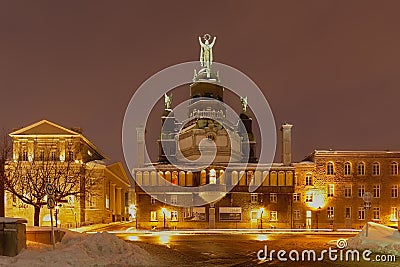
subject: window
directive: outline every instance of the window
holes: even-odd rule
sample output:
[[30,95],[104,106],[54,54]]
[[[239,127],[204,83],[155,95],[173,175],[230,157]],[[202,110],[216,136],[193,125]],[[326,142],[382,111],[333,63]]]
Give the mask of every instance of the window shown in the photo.
[[177,203],[177,195],[171,195],[171,203],[172,205],[176,205]]
[[308,186],[312,186],[313,185],[312,178],[311,174],[307,174],[306,177],[306,184],[304,185]]
[[151,198],[151,204],[154,205],[156,204],[156,198],[152,197]]
[[380,208],[378,207],[374,207],[373,210],[373,220],[379,220],[380,218]]
[[110,207],[110,199],[108,195],[106,195],[106,200],[105,205],[106,203],[106,209],[109,209]]
[[255,221],[256,220],[259,218],[259,212],[254,210],[252,210],[250,216],[251,214],[251,220]]
[[28,154],[27,150],[24,149],[22,152],[22,156],[21,157],[22,159],[20,160],[24,161],[28,161]]
[[345,196],[346,198],[350,198],[352,195],[352,186],[350,185],[345,185]]
[[307,193],[306,195],[305,202],[313,202],[313,194],[311,193]]
[[392,194],[392,198],[398,198],[398,185],[392,185],[392,191],[391,189]]
[[334,195],[334,184],[328,184],[328,197],[333,197]]
[[300,193],[293,193],[293,202],[300,202]]
[[88,206],[91,208],[96,207],[97,203],[96,202],[96,197],[93,195],[89,194],[88,197]]
[[68,201],[68,205],[73,206],[74,206],[75,202],[75,196],[74,195],[70,195],[69,197],[68,195],[67,203]]
[[365,185],[359,185],[358,190],[358,197],[361,198],[362,198],[365,192]]
[[178,221],[178,211],[171,211],[171,221]]
[[50,160],[55,161],[57,160],[56,154],[56,150],[55,152],[54,150],[50,152]]
[[294,218],[294,220],[300,220],[300,210],[294,210],[293,216]]
[[272,203],[276,203],[277,201],[277,194],[275,193],[270,193],[270,202]]
[[252,193],[251,196],[251,203],[258,203],[258,194],[256,193]]
[[67,160],[69,161],[73,161],[75,159],[74,156],[74,152],[70,150],[69,150],[67,154]]
[[391,207],[391,213],[390,220],[393,221],[398,221],[398,211],[397,207]]
[[326,174],[329,175],[334,175],[334,166],[332,162],[328,162],[327,165]]
[[40,161],[44,161],[45,157],[45,153],[43,149],[41,151],[40,149],[39,155],[39,159]]
[[351,207],[346,207],[345,210],[345,218],[349,219],[350,217],[351,219]]
[[333,219],[334,217],[334,207],[328,207],[327,210],[327,215],[328,219]]
[[391,175],[398,175],[398,163],[396,162],[392,162],[391,165]]
[[271,211],[270,214],[270,221],[278,221],[278,212],[276,211]]
[[351,163],[349,162],[345,162],[344,167],[344,175],[351,175]]
[[358,219],[361,220],[365,220],[365,211],[364,207],[359,207],[358,210]]
[[380,198],[380,185],[374,185],[373,188],[373,197],[376,198]]
[[357,174],[360,175],[365,175],[365,164],[366,163],[360,162],[357,167]]
[[157,212],[155,211],[151,211],[150,221],[157,221]]
[[373,175],[380,175],[380,164],[378,162],[374,162],[373,165]]

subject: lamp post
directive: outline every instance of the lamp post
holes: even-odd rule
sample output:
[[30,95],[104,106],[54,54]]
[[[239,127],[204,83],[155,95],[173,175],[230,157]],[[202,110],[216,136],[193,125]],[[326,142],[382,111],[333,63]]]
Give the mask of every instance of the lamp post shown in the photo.
[[262,221],[263,223],[262,219],[264,211],[264,208],[260,208],[260,228],[263,229],[263,228]]
[[165,231],[166,227],[166,209],[164,208],[162,208],[163,218],[163,228]]

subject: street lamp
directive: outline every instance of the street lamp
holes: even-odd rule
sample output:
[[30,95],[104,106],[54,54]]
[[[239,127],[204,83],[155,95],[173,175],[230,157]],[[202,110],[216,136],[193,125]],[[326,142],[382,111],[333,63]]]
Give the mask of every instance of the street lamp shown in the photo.
[[164,208],[162,208],[163,218],[163,227],[165,231],[166,228],[166,209]]
[[264,208],[260,208],[260,228],[263,229],[262,220],[263,215],[264,211]]

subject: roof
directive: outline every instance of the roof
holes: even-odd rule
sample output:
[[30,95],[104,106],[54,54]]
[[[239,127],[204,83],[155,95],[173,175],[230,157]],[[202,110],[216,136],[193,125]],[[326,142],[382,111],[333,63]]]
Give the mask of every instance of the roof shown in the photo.
[[9,134],[10,137],[46,137],[50,136],[67,137],[78,137],[82,139],[86,144],[94,150],[102,157],[105,159],[109,158],[104,154],[92,143],[84,136],[81,134],[72,130],[66,128],[57,124],[44,119],[28,126],[15,131]]
[[313,152],[304,159],[304,161],[314,161],[314,158],[320,156],[342,156],[347,157],[345,156],[367,157],[399,157],[400,159],[400,151],[379,150],[375,151],[371,150],[321,150],[314,150]]
[[106,167],[106,171],[107,171],[116,178],[123,183],[128,186],[130,186],[130,180],[127,175],[123,166],[121,162],[116,162],[116,163],[109,165]]

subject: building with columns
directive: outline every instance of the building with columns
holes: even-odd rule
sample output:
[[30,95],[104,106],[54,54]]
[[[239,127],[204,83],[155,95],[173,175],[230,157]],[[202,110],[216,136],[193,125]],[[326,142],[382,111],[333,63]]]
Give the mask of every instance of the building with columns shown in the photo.
[[[281,126],[282,161],[278,163],[266,164],[257,163],[257,144],[253,134],[251,114],[246,110],[248,98],[241,98],[243,108],[238,121],[227,121],[225,108],[220,104],[224,98],[224,88],[219,81],[220,77],[212,68],[212,57],[204,59],[204,53],[212,53],[208,43],[210,36],[205,35],[200,61],[203,68],[199,72],[195,71],[193,82],[189,87],[190,103],[187,108],[188,118],[183,125],[177,121],[171,106],[170,98],[166,96],[166,105],[161,117],[163,128],[158,141],[159,149],[158,161],[145,164],[144,150],[145,129],[138,127],[138,145],[137,152],[139,161],[132,173],[135,177],[136,205],[137,209],[136,218],[138,227],[144,229],[239,228],[277,228],[332,229],[347,228],[360,229],[369,220],[389,225],[397,224],[400,207],[399,191],[400,177],[398,168],[400,161],[400,152],[380,151],[334,151],[317,150],[300,162],[292,162],[291,151],[292,147],[291,138],[292,125],[286,123]],[[205,163],[212,154],[207,142],[215,144],[216,153],[208,165],[201,169],[192,170],[192,165],[185,160],[194,161],[205,158]],[[371,192],[374,196],[368,213],[362,199],[365,192]],[[211,195],[218,196],[211,201],[206,201]]]
[[[84,178],[94,184],[92,188],[83,194],[73,195],[68,196],[56,203],[56,207],[57,225],[64,227],[73,227],[95,223],[104,223],[129,219],[129,207],[133,192],[130,186],[130,181],[121,163],[106,164],[107,157],[92,143],[82,134],[82,130],[78,128],[68,129],[47,120],[43,120],[10,133],[13,147],[13,159],[7,165],[20,164],[25,170],[38,169],[45,171],[57,168],[57,166],[66,166],[70,169],[85,173]],[[21,200],[14,194],[6,191],[6,216],[13,217],[22,217],[28,219],[28,225],[33,225],[34,208]],[[45,204],[40,211],[40,225],[50,225],[50,211]],[[77,171],[67,171],[58,167],[58,169],[65,171],[64,176],[68,176],[71,180],[77,182],[70,176],[77,175]],[[38,186],[43,186],[43,177],[39,177]],[[82,187],[78,181],[71,189]],[[58,182],[63,179],[53,181]]]

